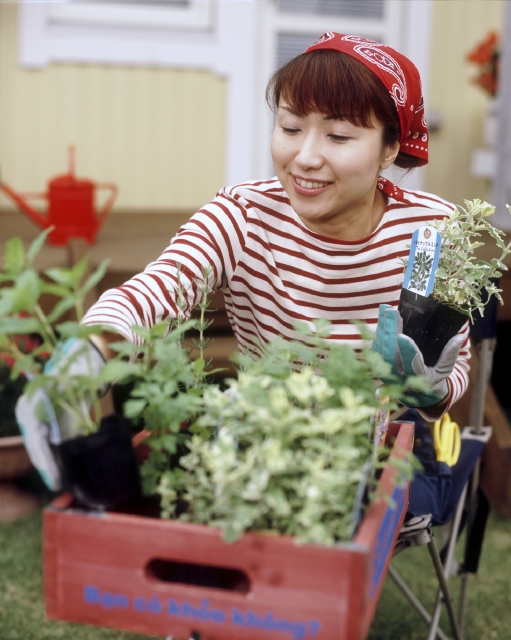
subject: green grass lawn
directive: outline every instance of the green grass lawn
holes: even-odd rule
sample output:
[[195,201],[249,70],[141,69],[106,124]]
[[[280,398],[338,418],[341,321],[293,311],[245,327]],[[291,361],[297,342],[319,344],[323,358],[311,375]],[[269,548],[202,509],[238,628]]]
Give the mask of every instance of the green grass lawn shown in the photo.
[[[478,574],[469,578],[467,614],[465,633],[465,640],[511,640],[511,521],[504,521],[492,513],[488,524]],[[388,577],[384,586],[368,640],[424,640],[427,636],[427,627],[390,578]],[[436,576],[426,546],[412,549],[397,556],[393,562],[394,566],[406,581],[428,610],[432,610],[436,593]],[[459,580],[453,579],[450,583],[457,604],[459,594]],[[442,627],[445,633],[450,634],[447,615],[444,610],[442,617]]]
[[[41,552],[41,514],[37,513],[25,519],[11,524],[0,524],[0,640],[136,640],[146,636],[53,621],[45,620],[42,585]],[[466,640],[511,640],[511,521],[503,521],[492,515],[488,529],[479,574],[471,579],[469,591],[469,608]],[[426,626],[389,579],[385,584],[369,637],[370,640],[418,640],[426,637]],[[397,556],[395,566],[413,587],[427,605],[434,601],[435,581],[427,550],[423,548],[416,548]]]

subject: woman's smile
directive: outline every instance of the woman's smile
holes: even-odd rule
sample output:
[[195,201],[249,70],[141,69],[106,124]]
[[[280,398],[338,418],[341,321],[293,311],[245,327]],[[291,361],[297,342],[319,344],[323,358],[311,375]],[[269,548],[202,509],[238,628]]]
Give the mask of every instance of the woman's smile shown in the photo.
[[296,192],[301,195],[308,197],[315,196],[321,193],[327,189],[332,183],[323,181],[315,180],[311,178],[306,179],[293,175],[293,186]]

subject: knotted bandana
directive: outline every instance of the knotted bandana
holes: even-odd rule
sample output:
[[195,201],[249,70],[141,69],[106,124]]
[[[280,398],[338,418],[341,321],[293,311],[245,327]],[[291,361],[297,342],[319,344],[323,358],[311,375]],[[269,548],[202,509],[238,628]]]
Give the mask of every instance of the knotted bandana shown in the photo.
[[428,131],[424,111],[424,103],[419,72],[413,63],[406,57],[390,47],[369,39],[354,35],[346,35],[329,32],[323,35],[318,41],[306,49],[305,53],[324,49],[335,50],[350,56],[360,62],[380,79],[389,92],[396,106],[399,118],[401,131],[400,144],[401,151],[420,159],[422,166],[428,162]]

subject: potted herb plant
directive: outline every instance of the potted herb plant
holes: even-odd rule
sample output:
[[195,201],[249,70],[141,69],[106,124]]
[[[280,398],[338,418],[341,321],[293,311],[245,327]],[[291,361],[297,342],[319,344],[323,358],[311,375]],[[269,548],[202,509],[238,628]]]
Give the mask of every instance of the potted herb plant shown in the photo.
[[[87,506],[105,508],[128,498],[139,490],[138,469],[131,445],[130,431],[121,415],[102,419],[99,398],[109,380],[102,370],[102,358],[88,340],[89,334],[101,332],[101,327],[80,326],[85,296],[101,279],[108,263],[104,262],[86,279],[87,259],[83,259],[71,268],[50,268],[40,275],[34,267],[34,260],[44,243],[48,231],[39,236],[25,253],[21,239],[15,237],[6,243],[4,255],[4,269],[0,276],[0,348],[12,361],[10,379],[15,381],[23,377],[28,380],[16,409],[17,419],[24,434],[25,442],[32,459],[42,461],[39,467],[48,486],[59,490],[61,477],[80,503]],[[40,344],[29,352],[22,351],[18,337],[34,334],[40,335]],[[54,303],[51,310],[46,314],[40,301],[43,295],[52,296]],[[58,462],[58,469],[48,448],[47,430],[50,434],[50,446]],[[50,357],[44,364],[41,359],[42,353]],[[70,312],[74,313],[75,319],[65,319]]]
[[[256,359],[246,355],[240,359],[241,368],[237,380],[229,380],[226,393],[214,385],[205,388],[202,411],[191,430],[195,433],[188,445],[189,453],[181,458],[181,468],[164,471],[158,483],[164,517],[174,517],[181,510],[181,520],[221,527],[226,541],[235,541],[246,531],[270,531],[295,537],[298,541],[330,544],[351,539],[358,523],[362,498],[375,495],[375,474],[380,463],[379,451],[374,441],[375,417],[378,410],[388,410],[391,404],[382,404],[381,398],[397,397],[397,386],[376,392],[374,379],[384,363],[367,350],[360,359],[348,345],[328,346],[326,341],[302,329],[303,337],[309,344],[277,338],[265,346],[262,357]],[[318,322],[319,333],[329,330]],[[295,365],[298,361],[304,364],[298,371]]]
[[[142,347],[123,342],[110,345],[128,359],[109,363],[119,382],[134,382],[130,397],[124,407],[125,414],[136,420],[143,419],[148,436],[149,456],[142,467],[145,491],[160,494],[163,516],[222,527],[226,540],[233,541],[247,530],[271,530],[307,541],[331,543],[352,538],[361,513],[362,499],[374,494],[379,450],[374,438],[376,414],[385,416],[404,387],[396,384],[376,390],[375,381],[389,366],[374,352],[365,349],[361,359],[346,345],[330,345],[320,336],[329,334],[328,323],[318,322],[314,333],[301,326],[302,342],[276,338],[263,348],[263,357],[239,356],[240,373],[237,380],[229,380],[227,391],[204,380],[209,373],[204,357],[207,299],[208,291],[204,287],[198,323],[177,320],[162,340],[161,333],[168,325],[157,325],[151,329],[132,327],[143,339]],[[198,358],[192,362],[186,350],[185,332],[192,327],[198,328]],[[133,363],[134,351],[143,356]],[[187,426],[193,437],[182,431]],[[310,510],[313,524],[305,515]],[[304,366],[297,371],[296,362]]]
[[[377,399],[375,379],[390,367],[369,349],[360,360],[348,346],[329,347],[316,333],[302,331],[302,341],[272,340],[260,358],[241,355],[239,378],[230,382],[227,391],[204,381],[205,358],[190,359],[183,332],[192,325],[177,323],[162,340],[161,327],[137,330],[145,340],[142,360],[113,362],[118,379],[135,382],[126,408],[132,416],[143,416],[152,452],[143,468],[145,488],[160,495],[164,518],[142,517],[139,504],[93,519],[69,509],[69,498],[63,496],[45,511],[45,570],[47,613],[50,617],[186,638],[196,633],[229,639],[328,638],[336,634],[349,640],[361,637],[370,624],[397,532],[405,512],[413,426],[394,424],[391,431],[396,440],[389,459],[383,459],[374,439],[376,413],[391,408],[392,400]],[[392,399],[402,392],[402,385],[388,385],[382,389]],[[133,346],[122,342],[115,348],[130,357]],[[186,448],[177,465],[175,455],[179,445]],[[190,440],[181,440],[185,426],[193,434]]]
[[[402,288],[399,310],[403,323],[403,332],[414,340],[423,355],[427,366],[435,365],[447,341],[455,336],[468,320],[473,322],[475,311],[484,314],[484,308],[491,296],[495,296],[502,304],[501,291],[494,282],[507,268],[503,262],[511,251],[511,245],[504,242],[504,232],[492,226],[488,219],[495,211],[495,207],[478,199],[465,202],[466,208],[458,207],[441,220],[429,225],[441,234],[440,253],[432,290],[428,297]],[[420,284],[427,276],[432,265],[430,257],[422,253],[416,257],[411,274],[413,284]],[[500,251],[500,256],[488,261],[479,259],[474,251],[485,244],[481,240],[483,232],[491,237]],[[408,263],[407,259],[402,261],[406,270]]]

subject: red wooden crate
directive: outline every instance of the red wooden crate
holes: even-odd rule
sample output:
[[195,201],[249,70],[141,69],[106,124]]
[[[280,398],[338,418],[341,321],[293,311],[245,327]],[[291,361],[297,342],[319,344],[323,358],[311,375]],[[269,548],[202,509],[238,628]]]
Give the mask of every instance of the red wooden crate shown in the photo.
[[[408,486],[395,485],[397,470],[389,463],[381,476],[382,491],[393,498],[393,507],[383,498],[371,504],[353,541],[335,546],[307,545],[297,546],[290,537],[249,533],[234,544],[223,543],[220,530],[206,526],[119,513],[87,513],[69,508],[72,499],[66,495],[54,501],[44,512],[44,557],[46,613],[51,618],[130,630],[134,632],[188,638],[195,632],[200,632],[202,640],[359,640],[366,637],[392,553],[396,537],[406,512]],[[229,589],[165,581],[161,570],[169,562],[191,565],[200,573],[198,566],[231,569],[223,574],[230,580]],[[392,456],[401,456],[412,448],[413,424],[395,423],[390,426],[395,438]],[[235,580],[245,575],[246,580]]]

